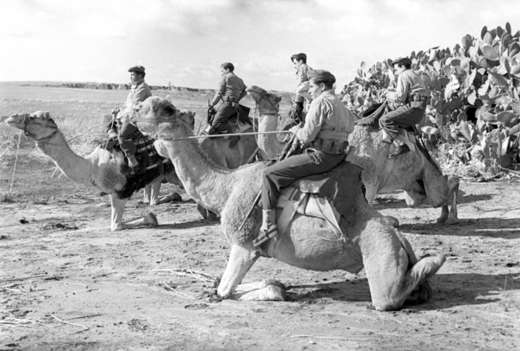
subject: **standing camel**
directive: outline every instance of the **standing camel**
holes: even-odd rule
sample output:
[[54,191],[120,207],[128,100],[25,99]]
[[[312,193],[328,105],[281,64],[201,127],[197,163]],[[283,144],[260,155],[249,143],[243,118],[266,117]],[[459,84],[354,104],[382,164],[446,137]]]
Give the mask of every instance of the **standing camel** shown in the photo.
[[430,291],[427,279],[437,271],[444,262],[444,256],[431,256],[417,260],[410,245],[386,219],[369,206],[362,193],[359,167],[352,165],[345,165],[339,170],[350,198],[348,211],[339,214],[347,221],[347,231],[339,232],[321,216],[296,215],[285,231],[281,231],[277,240],[270,240],[261,248],[254,248],[253,241],[259,233],[261,214],[257,208],[248,218],[247,213],[260,189],[261,183],[261,173],[266,165],[262,162],[246,165],[234,170],[225,169],[214,164],[201,149],[198,144],[184,139],[192,134],[186,115],[176,111],[169,101],[156,97],[151,97],[144,101],[138,114],[137,122],[140,129],[149,133],[158,133],[159,137],[155,144],[161,154],[167,154],[173,163],[179,178],[188,194],[206,208],[221,214],[221,229],[231,245],[228,262],[217,289],[217,295],[223,298],[258,299],[283,299],[281,288],[268,282],[260,288],[241,292],[239,296],[233,295],[246,274],[261,254],[301,268],[324,271],[339,269],[356,272],[365,267],[373,306],[378,310],[399,309],[412,294],[420,296],[423,300],[429,298]]
[[[438,223],[451,223],[457,221],[457,196],[459,183],[457,178],[444,176],[437,165],[423,153],[416,149],[393,159],[388,159],[389,145],[381,141],[382,137],[380,132],[364,126],[356,126],[349,137],[350,148],[347,155],[347,160],[363,168],[362,177],[363,183],[366,189],[366,197],[369,203],[374,203],[377,193],[401,190],[405,191],[405,199],[408,206],[417,206],[428,201],[433,207],[442,207],[440,216],[437,220]],[[279,104],[280,98],[255,85],[247,89],[249,94],[255,101],[259,115],[259,132],[277,130],[279,119]],[[275,134],[266,134],[258,136],[258,146],[267,159],[276,159],[284,147],[283,143]]]
[[109,194],[111,202],[111,231],[145,225],[157,226],[157,219],[151,211],[141,219],[124,223],[123,216],[125,204],[134,191],[149,184],[155,184],[165,176],[174,184],[179,184],[171,163],[167,162],[163,165],[164,175],[159,166],[155,167],[142,178],[133,177],[122,172],[125,164],[122,152],[110,152],[98,146],[89,156],[82,157],[73,152],[54,121],[47,112],[36,112],[32,114],[13,115],[6,120],[7,124],[23,131],[27,136],[35,141],[38,148],[53,160],[60,169],[73,181]]

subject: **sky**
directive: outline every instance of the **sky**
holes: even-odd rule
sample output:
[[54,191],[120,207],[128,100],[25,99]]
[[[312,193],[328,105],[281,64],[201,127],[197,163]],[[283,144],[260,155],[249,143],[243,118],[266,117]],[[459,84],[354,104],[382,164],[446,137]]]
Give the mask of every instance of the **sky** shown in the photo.
[[453,47],[467,33],[478,36],[483,25],[493,27],[510,22],[514,32],[520,29],[520,1],[512,0],[250,0],[2,0],[0,10],[0,81],[77,81],[126,83],[129,79],[128,67],[139,64],[146,67],[148,84],[171,85],[201,88],[215,88],[220,78],[220,63],[230,61],[236,66],[235,72],[249,85],[258,85],[268,89],[293,90],[296,84],[295,72],[289,57],[294,53],[306,52],[310,67],[330,70],[337,78],[338,86],[342,86],[353,78],[361,60],[371,64],[383,59],[404,56],[414,50],[427,49],[434,46]]

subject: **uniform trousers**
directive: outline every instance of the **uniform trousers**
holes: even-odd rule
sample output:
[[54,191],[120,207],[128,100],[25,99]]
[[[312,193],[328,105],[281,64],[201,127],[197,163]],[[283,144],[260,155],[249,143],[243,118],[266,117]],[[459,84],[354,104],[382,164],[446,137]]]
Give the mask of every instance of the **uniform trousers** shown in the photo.
[[403,105],[383,115],[379,120],[379,126],[383,129],[394,139],[399,135],[400,129],[404,129],[412,127],[421,122],[425,114],[425,109],[423,103],[419,102],[412,102],[412,103]]
[[263,171],[262,204],[263,210],[275,209],[279,194],[281,189],[290,185],[298,179],[308,176],[328,172],[345,160],[346,153],[334,154],[327,153],[311,148],[306,148],[302,154],[291,156],[270,166],[266,167]]

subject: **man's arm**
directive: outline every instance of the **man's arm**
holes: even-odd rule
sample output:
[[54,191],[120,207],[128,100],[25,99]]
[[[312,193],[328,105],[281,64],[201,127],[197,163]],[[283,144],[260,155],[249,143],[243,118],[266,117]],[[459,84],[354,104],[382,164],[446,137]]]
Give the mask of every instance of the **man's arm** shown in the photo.
[[221,80],[220,85],[218,91],[216,92],[214,97],[211,103],[210,102],[211,107],[215,106],[223,96],[226,90],[226,81],[225,77]]
[[403,74],[401,74],[398,78],[395,96],[395,101],[405,103],[408,96],[410,90],[410,86],[408,77]]
[[152,96],[150,88],[145,84],[143,83],[138,86],[135,92],[134,97],[134,105],[145,100],[149,97]]
[[136,146],[134,140],[134,135],[138,129],[137,127],[128,121],[124,121],[121,127],[118,137],[121,149],[128,159],[135,158]]
[[308,144],[314,140],[320,131],[323,123],[324,118],[330,111],[330,107],[322,100],[318,101],[314,100],[311,104],[308,112],[305,119],[305,123],[303,127],[293,127],[292,130],[298,139],[302,144]]

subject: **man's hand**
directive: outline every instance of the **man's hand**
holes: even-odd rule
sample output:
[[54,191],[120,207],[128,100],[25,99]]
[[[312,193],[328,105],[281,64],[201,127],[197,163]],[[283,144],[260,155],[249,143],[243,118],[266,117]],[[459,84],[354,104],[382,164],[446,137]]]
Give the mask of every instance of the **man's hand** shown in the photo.
[[118,115],[120,111],[120,110],[119,106],[116,106],[116,107],[112,109],[111,113],[114,117]]
[[138,165],[136,164],[138,164],[136,159],[134,155],[128,157],[128,163],[129,167],[134,168]]
[[289,133],[290,132],[295,135],[296,135],[297,131],[301,128],[300,127],[299,125],[296,125],[292,127],[289,129]]

